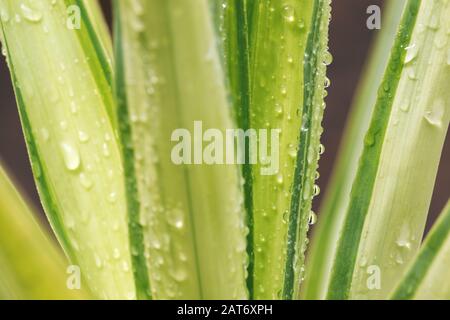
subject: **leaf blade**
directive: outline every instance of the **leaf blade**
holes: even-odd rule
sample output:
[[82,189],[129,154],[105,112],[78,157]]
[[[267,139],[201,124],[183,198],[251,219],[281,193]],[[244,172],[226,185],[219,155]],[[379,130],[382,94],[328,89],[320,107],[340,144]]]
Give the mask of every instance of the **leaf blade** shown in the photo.
[[[424,229],[425,221],[445,135],[448,128],[448,111],[442,101],[449,100],[441,84],[448,75],[443,67],[446,63],[445,54],[439,46],[430,45],[444,33],[444,28],[429,27],[424,32],[422,27],[431,23],[434,13],[440,18],[440,14],[448,9],[444,1],[409,1],[403,19],[380,92],[370,128],[365,139],[365,147],[352,191],[344,228],[340,240],[327,298],[335,299],[350,298],[386,297],[395,284],[395,278],[405,270],[405,264],[410,260],[417,249]],[[372,287],[369,283],[368,269],[375,270],[379,280],[381,273],[384,285]],[[441,126],[434,125],[428,120],[429,110],[438,111]],[[427,67],[429,54],[435,57],[433,67]],[[420,46],[420,50],[415,53],[414,44]]]
[[391,299],[448,299],[450,296],[450,291],[447,280],[448,278],[448,264],[447,262],[450,250],[450,200],[443,210],[438,221],[427,237],[416,258],[401,281],[392,295]]
[[[223,75],[215,44],[214,32],[209,5],[207,0],[181,1],[121,1],[116,3],[122,15],[124,68],[127,104],[122,96],[119,109],[127,110],[128,116],[122,120],[128,121],[130,130],[121,130],[123,143],[128,149],[128,155],[134,154],[128,175],[134,170],[138,173],[136,181],[129,181],[137,191],[138,201],[141,205],[140,214],[146,246],[147,264],[154,299],[182,298],[187,299],[244,299],[248,296],[245,284],[245,271],[246,265],[244,215],[241,203],[240,174],[238,165],[176,164],[172,157],[173,150],[174,134],[181,131],[194,136],[191,141],[201,144],[202,137],[194,135],[199,128],[219,130],[223,133],[234,126],[227,100]],[[152,177],[152,183],[147,183],[144,177]],[[171,245],[167,243],[166,239],[170,239]]]
[[[0,166],[0,226],[2,230],[0,234],[0,267],[2,274],[0,281],[0,299],[80,299],[88,297],[87,293],[83,290],[69,290],[66,284],[67,280],[65,269],[68,265],[63,256],[43,232],[41,226],[36,222],[30,209],[10,180],[2,166]],[[47,253],[42,256],[42,252]]]
[[385,67],[387,63],[406,1],[393,0],[388,2],[388,6],[385,10],[383,27],[373,47],[372,53],[364,74],[364,78],[358,89],[345,130],[337,163],[334,168],[332,177],[319,212],[318,224],[315,229],[311,247],[308,252],[307,265],[305,279],[301,289],[301,297],[305,299],[325,299],[326,286],[335,254],[336,246],[345,216],[345,212],[358,165],[358,161],[364,145],[364,137],[369,126],[373,109],[369,107],[375,105],[378,87],[382,80]]
[[[79,32],[86,34],[83,27],[79,30],[68,28],[66,24],[67,3],[42,1],[20,2],[1,0],[0,10],[17,19],[2,19],[3,45],[6,50],[20,115],[35,179],[44,208],[57,236],[73,264],[79,265],[91,290],[97,298],[135,298],[135,290],[130,268],[130,253],[127,236],[125,200],[122,195],[123,184],[122,165],[114,130],[108,112],[113,109],[112,92],[102,70],[95,50],[85,50],[90,45],[79,42],[92,40],[87,36],[80,37]],[[82,20],[80,26],[87,26],[87,22]],[[83,20],[89,18],[82,15]]]

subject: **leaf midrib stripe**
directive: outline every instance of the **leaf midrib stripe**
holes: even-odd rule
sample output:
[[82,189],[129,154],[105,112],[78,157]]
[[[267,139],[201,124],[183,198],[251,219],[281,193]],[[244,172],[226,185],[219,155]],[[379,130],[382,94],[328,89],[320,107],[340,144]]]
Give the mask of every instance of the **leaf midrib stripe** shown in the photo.
[[132,128],[129,121],[128,104],[125,82],[125,65],[122,41],[122,22],[118,0],[114,0],[115,30],[116,39],[115,43],[116,63],[116,81],[117,113],[120,120],[119,125],[122,155],[122,159],[126,175],[124,182],[126,191],[127,211],[129,230],[129,239],[131,247],[137,249],[138,255],[131,254],[131,258],[134,268],[136,294],[139,299],[151,299],[149,275],[145,255],[144,233],[140,222],[140,201],[138,200],[139,192],[137,185],[136,173],[134,165],[135,156],[132,141]]
[[290,205],[289,223],[287,237],[287,250],[284,281],[283,298],[289,300],[293,299],[295,276],[295,257],[297,253],[298,245],[297,237],[300,225],[302,209],[300,210],[301,195],[304,191],[308,178],[306,174],[307,168],[307,157],[312,133],[311,126],[314,103],[314,89],[316,85],[316,72],[318,60],[318,55],[314,54],[315,45],[320,41],[320,27],[322,23],[324,0],[315,0],[312,15],[312,28],[307,40],[307,44],[304,56],[304,99],[302,113],[302,121],[307,121],[306,125],[302,123],[302,128],[309,128],[308,132],[300,129],[299,148],[297,155],[297,160],[292,188],[292,193]]
[[[345,221],[338,244],[335,261],[330,280],[327,297],[329,299],[349,299],[351,285],[361,237],[373,192],[376,176],[380,162],[381,152],[389,121],[384,121],[390,118],[395,95],[403,69],[403,64],[406,54],[406,48],[411,39],[420,6],[422,0],[409,0],[402,19],[395,43],[378,96],[370,127],[366,137],[366,141],[355,180],[351,192],[349,205]],[[372,143],[366,143],[372,139]]]

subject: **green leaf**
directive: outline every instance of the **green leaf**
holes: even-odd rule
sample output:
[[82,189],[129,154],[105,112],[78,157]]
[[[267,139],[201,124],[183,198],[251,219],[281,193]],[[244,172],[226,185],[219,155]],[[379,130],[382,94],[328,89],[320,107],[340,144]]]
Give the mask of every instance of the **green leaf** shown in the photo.
[[416,253],[422,237],[427,213],[442,149],[448,127],[450,114],[448,104],[450,100],[447,84],[450,76],[448,69],[448,53],[444,45],[448,39],[447,27],[450,4],[444,0],[421,1],[409,0],[403,17],[379,93],[357,172],[346,213],[344,225],[341,231],[327,294],[328,298],[335,299],[386,298],[398,279],[405,271],[406,266]]
[[108,64],[105,68],[109,69],[108,72],[112,73],[113,50],[112,41],[109,29],[106,21],[103,15],[102,8],[97,0],[76,0],[76,3],[79,7],[84,9],[86,13],[88,18],[86,20],[90,22],[92,30],[89,32],[92,38],[92,42],[95,42],[99,55],[103,56],[106,63]]
[[443,300],[450,299],[450,275],[449,270],[450,246],[450,201],[448,201],[446,206],[441,214],[439,219],[427,237],[417,256],[393,294],[392,299],[436,299]]
[[[218,44],[221,54],[222,61],[226,76],[226,82],[233,107],[233,114],[238,127],[245,131],[250,130],[250,120],[249,113],[250,103],[249,42],[248,5],[246,0],[209,0],[213,15],[216,28],[216,32],[220,40]],[[249,297],[253,298],[253,277],[254,263],[253,240],[253,216],[251,213],[253,209],[252,190],[253,186],[252,177],[252,166],[250,163],[250,144],[246,143],[242,148],[245,153],[245,160],[242,166],[243,187],[244,195],[244,206],[246,210],[246,225],[248,226],[247,243],[248,264],[247,271],[247,287],[249,290]]]
[[[321,123],[324,105],[324,90],[326,65],[331,59],[327,49],[330,8],[329,1],[314,1],[293,0],[289,1],[221,1],[214,7],[230,84],[230,91],[238,121],[243,129],[256,130],[256,135],[265,129],[269,141],[267,151],[260,142],[259,150],[250,149],[247,145],[246,154],[250,154],[243,168],[246,209],[249,215],[248,221],[250,230],[248,251],[250,255],[249,278],[248,284],[251,296],[256,299],[291,299],[296,297],[303,273],[304,253],[307,242],[308,223],[313,216],[311,212],[311,198],[320,191],[314,184],[320,147]],[[272,160],[277,162],[269,173],[267,163],[249,163],[249,157],[258,157],[268,151],[267,158],[272,155]],[[272,133],[279,137],[278,147]],[[265,139],[259,136],[259,142]]]
[[302,285],[302,292],[301,297],[305,299],[324,299],[327,282],[330,276],[332,264],[336,254],[337,243],[343,225],[352,185],[358,167],[358,163],[364,144],[364,137],[369,127],[371,118],[377,97],[378,88],[383,78],[384,72],[389,59],[391,49],[394,43],[397,29],[407,0],[390,0],[387,4],[387,8],[383,9],[383,26],[372,49],[368,65],[365,67],[363,80],[359,86],[349,118],[339,152],[339,157],[330,183],[326,190],[324,201],[320,210],[318,224],[315,228],[310,249],[308,250],[307,265],[304,283]]
[[0,167],[0,272],[0,300],[11,299],[79,299],[88,297],[83,290],[69,290],[67,286],[68,276],[65,272],[68,265],[62,254],[48,238],[35,220],[30,208],[22,198],[1,166]]
[[[138,277],[149,285],[154,299],[247,299],[246,278],[246,240],[240,170],[237,164],[200,164],[202,156],[213,141],[203,141],[203,134],[213,129],[216,134],[225,136],[225,130],[235,128],[230,105],[227,98],[224,73],[221,67],[212,18],[208,0],[173,0],[131,1],[115,1],[116,23],[116,42],[118,115],[125,162],[128,205],[131,210],[130,233],[136,248],[135,268],[140,270]],[[174,158],[180,157],[180,144],[184,144],[182,155],[192,160],[191,155],[195,158],[192,164],[177,164]],[[177,136],[181,131],[185,136]]]
[[[95,32],[95,23],[89,20],[90,16],[80,1],[26,1],[0,0],[1,25],[4,50],[8,61],[29,154],[39,193],[50,222],[72,263],[81,267],[82,276],[97,298],[136,298],[128,239],[127,216],[123,170],[120,150],[111,116],[114,109],[113,99],[109,76],[109,62],[102,50]],[[76,21],[80,12],[79,29]]]

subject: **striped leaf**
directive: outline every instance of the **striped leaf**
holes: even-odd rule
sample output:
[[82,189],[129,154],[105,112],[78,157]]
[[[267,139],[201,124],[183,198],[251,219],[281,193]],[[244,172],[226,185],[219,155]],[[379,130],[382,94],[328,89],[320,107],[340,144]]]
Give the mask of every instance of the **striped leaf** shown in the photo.
[[88,297],[85,292],[74,287],[70,290],[68,285],[73,284],[66,273],[66,269],[70,271],[68,263],[64,258],[62,254],[49,239],[35,220],[30,208],[22,198],[7,175],[4,169],[0,165],[0,274],[0,300],[19,299],[78,299]]
[[382,80],[389,58],[391,49],[394,43],[397,29],[407,0],[390,0],[383,10],[383,24],[372,50],[369,62],[364,71],[364,78],[358,89],[354,104],[350,112],[350,116],[339,151],[339,157],[330,183],[327,187],[325,196],[319,214],[318,224],[315,228],[311,246],[308,252],[308,265],[306,269],[305,280],[302,286],[302,299],[324,299],[327,282],[330,276],[332,264],[336,254],[337,243],[343,225],[352,185],[358,167],[358,163],[364,144],[364,137],[369,127],[371,118],[376,101],[378,88]]
[[326,297],[333,299],[386,298],[398,279],[405,271],[405,267],[419,249],[440,157],[449,122],[449,92],[446,87],[450,76],[448,69],[448,53],[445,46],[448,36],[448,18],[450,3],[444,0],[434,0],[428,1],[408,0],[391,55],[378,95],[370,127],[365,138],[364,147],[355,178],[337,248]]
[[433,299],[446,300],[450,299],[450,274],[449,270],[450,248],[450,200],[441,214],[439,219],[428,236],[420,251],[392,296],[393,299],[413,299],[426,300]]
[[102,42],[108,40],[98,27],[105,22],[92,20],[101,17],[98,7],[83,1],[24,1],[1,0],[0,4],[3,45],[10,69],[30,158],[39,193],[49,219],[72,264],[80,266],[83,278],[97,298],[136,298],[131,262],[131,252],[128,240],[127,215],[122,161],[113,121],[114,102],[111,87],[112,71],[107,44]]
[[225,130],[236,128],[226,94],[225,79],[216,45],[213,22],[208,0],[169,0],[115,1],[118,116],[126,171],[128,205],[131,211],[130,232],[137,249],[135,267],[140,272],[139,279],[148,283],[154,299],[243,299],[247,297],[246,280],[246,241],[240,171],[237,164],[205,163],[204,154],[224,154],[220,149],[220,137],[225,137]]
[[[250,259],[248,284],[251,296],[256,299],[291,299],[296,297],[302,276],[309,221],[316,218],[311,212],[311,198],[320,191],[314,184],[320,150],[321,121],[323,116],[326,76],[326,66],[331,60],[327,48],[330,7],[329,1],[312,1],[292,0],[288,1],[219,1],[215,9],[219,33],[221,37],[224,60],[227,67],[235,113],[242,128],[252,130],[259,135],[259,151],[247,147],[246,151],[250,155],[243,169],[246,208],[249,216],[249,250]],[[265,130],[268,142],[267,147],[260,143],[266,139],[260,133]],[[260,159],[252,164],[251,157]]]

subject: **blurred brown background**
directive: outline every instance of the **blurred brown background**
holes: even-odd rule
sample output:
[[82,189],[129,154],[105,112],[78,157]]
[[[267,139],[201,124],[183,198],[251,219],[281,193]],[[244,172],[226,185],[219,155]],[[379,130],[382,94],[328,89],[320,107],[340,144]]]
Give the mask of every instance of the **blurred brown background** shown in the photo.
[[[371,31],[366,28],[367,7],[374,4],[383,5],[383,0],[333,0],[333,18],[331,23],[330,40],[330,48],[335,60],[329,69],[329,77],[332,81],[327,100],[328,107],[325,112],[323,143],[326,147],[326,152],[322,157],[320,164],[321,177],[318,184],[325,191],[337,152],[349,108],[351,104],[354,92],[370,48],[371,41],[378,31]],[[39,202],[33,181],[22,134],[16,106],[7,68],[4,59],[0,59],[0,160],[5,163],[31,199],[40,207]],[[447,142],[444,150],[431,207],[431,214],[429,218],[429,226],[434,220],[445,204],[450,194],[450,142],[447,137]],[[109,1],[105,0],[102,3],[109,20],[111,18]],[[314,205],[317,211],[323,193],[317,198]]]

